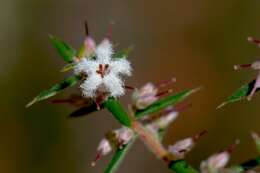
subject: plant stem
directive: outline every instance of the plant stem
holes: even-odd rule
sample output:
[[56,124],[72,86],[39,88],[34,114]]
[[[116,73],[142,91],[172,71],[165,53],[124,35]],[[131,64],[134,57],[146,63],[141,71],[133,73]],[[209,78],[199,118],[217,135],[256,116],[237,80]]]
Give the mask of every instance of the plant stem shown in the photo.
[[153,134],[146,130],[141,123],[137,121],[133,121],[132,124],[132,129],[138,134],[140,138],[155,155],[161,159],[162,159],[163,161],[166,156],[167,158],[168,152],[159,141],[159,140],[156,139]]
[[159,140],[151,133],[145,129],[145,128],[141,123],[134,119],[134,116],[129,116],[126,112],[121,104],[116,100],[112,98],[110,98],[106,101],[103,104],[122,125],[132,128],[134,131],[142,140],[149,148],[154,154],[168,165],[169,169],[177,173],[198,173],[198,171],[193,168],[184,160],[176,160],[176,158],[166,150]]

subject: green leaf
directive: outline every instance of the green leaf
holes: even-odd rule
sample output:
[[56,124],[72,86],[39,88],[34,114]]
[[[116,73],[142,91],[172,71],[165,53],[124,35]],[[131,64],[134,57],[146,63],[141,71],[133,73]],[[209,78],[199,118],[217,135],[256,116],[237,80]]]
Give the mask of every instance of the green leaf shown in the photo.
[[61,69],[61,72],[66,72],[71,70],[77,65],[75,63],[71,63],[66,65]]
[[129,46],[129,47],[120,51],[116,52],[113,56],[114,60],[115,59],[127,58],[130,53],[133,49],[133,46]]
[[69,63],[73,62],[73,58],[76,56],[76,50],[75,50],[72,48],[66,43],[60,39],[51,35],[49,37],[53,45],[57,50],[60,55],[64,60],[65,61]]
[[30,102],[25,106],[28,107],[29,107],[35,103],[40,101],[43,100],[47,99],[55,95],[62,90],[69,87],[74,85],[81,80],[81,76],[75,75],[73,76],[71,76],[60,82],[61,83],[56,84],[49,89],[47,90],[42,91],[39,95],[38,95]]
[[255,81],[255,80],[251,81],[250,83],[243,85],[238,89],[230,96],[228,97],[226,101],[220,104],[217,108],[218,109],[226,105],[227,104],[239,101],[247,97],[250,93],[253,88]]
[[117,149],[113,157],[109,163],[107,167],[104,172],[105,173],[114,173],[118,168],[122,162],[126,155],[129,150],[135,141],[137,137],[136,135],[130,142],[121,149]]
[[178,160],[170,162],[169,167],[169,169],[177,173],[200,173],[197,170],[192,167],[184,160]]
[[151,105],[144,109],[136,111],[135,115],[139,118],[146,115],[154,113],[163,109],[169,106],[177,103],[183,100],[190,95],[197,91],[201,89],[200,86],[199,88],[191,89],[183,91],[175,95],[169,96],[157,101]]
[[[78,109],[71,113],[70,113],[69,117],[72,118],[82,117],[83,116],[88,115],[94,112],[98,111],[96,104],[90,104],[92,105],[85,106]],[[103,108],[102,106],[101,109]]]
[[122,106],[116,99],[112,98],[108,98],[103,104],[104,107],[108,109],[117,120],[123,125],[129,127],[131,127],[131,120],[126,112]]

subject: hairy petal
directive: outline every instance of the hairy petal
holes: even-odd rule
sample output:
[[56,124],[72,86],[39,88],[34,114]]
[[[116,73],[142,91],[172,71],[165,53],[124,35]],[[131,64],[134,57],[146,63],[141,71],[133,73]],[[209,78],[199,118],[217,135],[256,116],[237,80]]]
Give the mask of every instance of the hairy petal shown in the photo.
[[99,64],[95,61],[91,60],[88,60],[84,58],[83,59],[82,58],[78,64],[77,62],[77,64],[74,71],[77,75],[78,74],[82,72],[86,73],[86,74],[90,75],[96,72],[97,69]]
[[97,47],[96,52],[98,62],[102,64],[109,64],[109,63],[111,59],[111,57],[113,53],[113,48],[111,43],[108,39],[104,39]]
[[118,76],[110,74],[108,75],[107,75],[103,78],[103,82],[108,91],[110,92],[111,96],[115,97],[122,96],[124,93],[123,83],[121,79]]
[[89,97],[95,97],[96,93],[96,91],[98,88],[102,83],[102,78],[98,75],[93,74],[93,75],[88,76],[86,80],[80,85],[80,87],[82,90],[84,96]]
[[111,73],[120,74],[130,76],[132,72],[132,68],[131,67],[130,62],[125,59],[118,59],[120,60],[115,60],[111,62]]

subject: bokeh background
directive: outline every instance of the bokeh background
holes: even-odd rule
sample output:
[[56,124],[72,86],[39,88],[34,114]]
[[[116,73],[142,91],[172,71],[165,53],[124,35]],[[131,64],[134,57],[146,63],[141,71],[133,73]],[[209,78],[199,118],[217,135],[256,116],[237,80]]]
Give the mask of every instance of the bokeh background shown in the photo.
[[[142,1],[138,0],[54,0],[1,0],[0,11],[0,50],[1,54],[0,73],[1,84],[0,101],[0,172],[5,173],[88,173],[102,172],[111,157],[107,157],[95,167],[91,167],[90,163],[94,157],[97,145],[105,132],[120,126],[107,111],[76,119],[66,118],[73,108],[66,106],[48,104],[48,102],[41,102],[29,109],[25,109],[25,104],[43,89],[64,78],[64,74],[58,72],[64,64],[62,60],[51,46],[47,36],[50,33],[64,39],[78,49],[84,37],[84,21],[88,19],[91,35],[100,41],[107,32],[108,24],[113,20],[113,41],[120,44],[117,48],[123,48],[133,44],[136,48],[129,58],[134,66],[134,75],[126,82],[130,85],[137,87],[148,81],[158,81],[175,76],[178,82],[174,86],[175,91],[202,85],[205,89],[189,98],[193,105],[190,109],[184,112],[170,128],[164,141],[165,145],[171,144],[176,140],[193,134],[203,129],[207,129],[209,133],[186,158],[197,168],[201,160],[232,143],[236,139],[240,139],[241,143],[234,153],[231,163],[237,163],[257,155],[249,133],[253,130],[260,132],[259,97],[255,97],[251,102],[244,101],[230,105],[216,112],[215,108],[219,104],[239,86],[253,78],[256,72],[246,71],[233,71],[233,65],[239,63],[247,63],[255,60],[260,53],[260,49],[246,41],[247,36],[253,36],[260,37],[259,9],[260,1],[256,0],[216,0],[212,1],[204,0],[191,1],[187,0]],[[139,173],[144,172],[157,173],[169,172],[165,165],[158,161],[139,140],[132,149],[119,169],[119,173]],[[66,96],[77,91],[72,89],[65,92],[57,97]],[[122,101],[129,104],[129,100],[125,96]]]

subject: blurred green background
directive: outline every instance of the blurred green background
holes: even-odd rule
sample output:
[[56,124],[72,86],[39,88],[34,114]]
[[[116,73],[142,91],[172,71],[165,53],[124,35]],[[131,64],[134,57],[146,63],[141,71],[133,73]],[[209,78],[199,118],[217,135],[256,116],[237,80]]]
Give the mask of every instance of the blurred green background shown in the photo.
[[[192,108],[182,114],[179,118],[170,128],[164,141],[165,145],[171,144],[176,140],[193,134],[203,129],[207,129],[209,133],[186,158],[195,166],[212,153],[224,148],[236,139],[241,139],[241,143],[233,155],[232,163],[240,162],[256,155],[255,149],[249,133],[253,130],[260,132],[259,122],[260,118],[259,111],[260,96],[256,97],[250,102],[244,101],[230,105],[216,112],[215,107],[242,84],[252,79],[255,72],[245,71],[233,72],[233,65],[239,63],[246,63],[256,60],[260,51],[255,45],[249,44],[246,40],[247,36],[253,36],[260,37],[259,9],[260,1],[256,0],[218,0],[213,1],[203,0],[192,1],[184,0],[145,1],[135,0],[62,0],[2,0],[0,7],[0,48],[1,52],[0,75],[1,82],[0,119],[0,173],[7,173],[71,173],[102,172],[111,156],[106,157],[95,168],[91,167],[90,163],[94,157],[97,145],[105,132],[118,127],[118,123],[105,111],[77,119],[67,119],[67,116],[74,108],[58,105],[52,105],[47,102],[42,102],[27,110],[24,105],[40,91],[63,79],[64,75],[58,71],[64,64],[62,60],[51,46],[47,36],[50,33],[64,39],[75,47],[79,47],[84,38],[84,20],[88,20],[92,36],[100,41],[105,35],[109,22],[114,21],[113,30],[113,41],[120,44],[119,49],[133,44],[136,48],[129,58],[134,66],[134,76],[126,82],[137,87],[148,81],[159,81],[174,76],[178,79],[174,87],[175,91],[202,85],[204,90],[192,96],[190,100],[193,104]],[[139,140],[130,152],[119,170],[120,173],[136,173],[147,172],[154,173],[170,171],[148,151]],[[57,97],[68,95],[76,90],[68,90]],[[128,104],[128,99],[124,96],[123,101]]]

